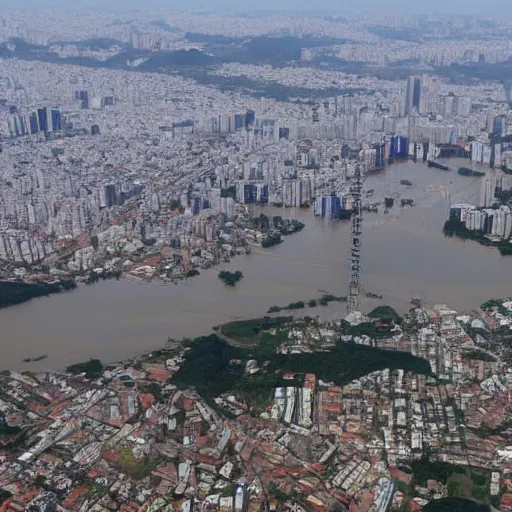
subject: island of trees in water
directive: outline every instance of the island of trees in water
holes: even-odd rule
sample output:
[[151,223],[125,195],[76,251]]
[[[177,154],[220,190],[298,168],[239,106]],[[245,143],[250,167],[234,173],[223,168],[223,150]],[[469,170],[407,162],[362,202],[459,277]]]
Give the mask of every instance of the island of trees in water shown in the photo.
[[326,306],[332,302],[347,302],[347,296],[336,296],[328,294],[325,294],[317,299],[311,299],[307,301],[299,301],[291,303],[286,306],[274,306],[270,307],[267,313],[269,314],[274,313],[278,313],[283,311],[287,311],[298,310],[303,309],[307,307],[311,308],[319,306]]
[[242,272],[238,270],[233,272],[225,270],[218,272],[218,275],[219,278],[225,285],[233,287],[243,278],[243,274]]

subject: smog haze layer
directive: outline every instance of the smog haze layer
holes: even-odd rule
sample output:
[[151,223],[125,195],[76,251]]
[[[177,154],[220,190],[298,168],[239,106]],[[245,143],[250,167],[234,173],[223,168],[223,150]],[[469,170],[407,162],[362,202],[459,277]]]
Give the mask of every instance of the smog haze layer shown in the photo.
[[[227,10],[242,11],[269,10],[276,11],[329,12],[339,14],[346,14],[354,11],[354,4],[350,2],[341,2],[333,0],[317,0],[312,8],[310,0],[261,0],[257,3],[246,0],[191,0],[186,2],[178,0],[149,0],[142,2],[135,0],[113,0],[107,3],[99,0],[78,0],[71,4],[65,0],[25,0],[21,2],[13,0],[0,0],[0,8],[9,9],[45,9],[49,8],[76,9],[127,10],[173,10],[188,11],[192,10],[215,11],[223,11]],[[390,0],[384,4],[379,0],[360,0],[357,4],[357,11],[385,12],[390,16],[401,14],[428,14],[500,16],[512,14],[512,3],[508,0],[492,0],[485,2],[474,0],[451,0],[447,2],[440,0],[432,0],[428,2],[414,2],[407,0]]]

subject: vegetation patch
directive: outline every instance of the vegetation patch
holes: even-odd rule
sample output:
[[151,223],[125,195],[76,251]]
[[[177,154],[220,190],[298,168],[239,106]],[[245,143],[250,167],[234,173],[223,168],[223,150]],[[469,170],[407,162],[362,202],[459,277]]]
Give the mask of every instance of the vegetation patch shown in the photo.
[[302,222],[295,220],[284,219],[280,216],[269,217],[261,213],[259,216],[255,217],[250,220],[252,227],[266,233],[266,235],[261,244],[263,248],[271,247],[282,242],[282,236],[287,236],[301,231],[305,226]]
[[[506,316],[510,315],[510,312],[503,305],[504,300],[503,299],[495,300],[497,299],[494,299],[487,301],[480,306],[483,311],[488,312],[496,309],[498,312],[504,316]],[[512,299],[506,299],[507,301]]]
[[263,239],[261,244],[263,248],[268,248],[281,243],[282,241],[281,235],[278,233],[274,233],[267,236]]
[[311,299],[307,302],[303,301],[298,301],[290,304],[286,306],[277,306],[275,305],[270,308],[267,313],[277,313],[283,311],[288,311],[302,309],[306,307],[327,306],[331,302],[347,302],[347,296],[336,296],[328,294],[324,294],[323,296],[317,299]]
[[[18,434],[21,430],[22,429],[18,426],[12,426],[8,425],[3,415],[0,415],[0,437],[4,435],[6,436],[10,436]],[[0,493],[0,497],[1,499],[1,495]]]
[[293,321],[293,317],[278,317],[274,318],[266,317],[248,320],[231,322],[223,325],[216,328],[220,334],[234,341],[252,343],[259,340],[260,333],[263,331],[281,327]]
[[25,358],[24,357],[23,362],[27,363],[36,362],[43,361],[41,360],[47,359],[48,356],[46,355],[42,355],[32,358]]
[[220,271],[218,274],[219,279],[224,282],[225,285],[233,287],[243,278],[243,274],[242,272],[238,270],[233,272],[227,271],[223,270],[225,271]]
[[92,379],[97,378],[101,376],[103,371],[103,366],[100,360],[96,359],[90,359],[89,361],[68,366],[65,372],[77,375],[85,373],[87,378]]
[[379,294],[370,292],[368,292],[365,294],[367,298],[373,299],[377,299],[379,300],[383,299],[383,296]]
[[[414,484],[419,485],[426,486],[428,480],[436,480],[446,485],[448,496],[453,499],[457,499],[465,502],[468,500],[476,500],[487,504],[493,500],[489,493],[490,478],[487,472],[467,467],[462,467],[441,461],[432,461],[427,457],[423,457],[422,459],[412,462],[411,466],[414,476]],[[436,501],[432,503],[444,506],[441,502]],[[470,501],[471,505],[476,505],[474,502]],[[452,510],[459,510],[457,507]]]
[[413,472],[415,482],[423,486],[427,486],[427,481],[431,479],[446,484],[451,475],[455,473],[465,474],[466,470],[458,466],[442,461],[432,461],[425,457],[421,459],[413,461],[411,465]]
[[0,282],[0,308],[23,303],[32,299],[41,297],[70,290],[75,289],[77,285],[72,279],[67,281],[60,281],[53,283],[32,284],[21,282]]
[[444,498],[439,500],[435,500],[427,504],[422,510],[424,512],[490,512],[490,507],[486,505],[482,505],[470,500],[461,498]]
[[[258,319],[241,323],[237,322],[218,328],[223,335],[226,331],[237,339],[257,341],[257,345],[246,348],[231,345],[215,335],[195,339],[190,345],[190,350],[186,352],[185,362],[171,380],[180,387],[195,387],[199,393],[210,399],[229,391],[242,398],[251,405],[257,406],[270,399],[272,390],[281,383],[283,374],[290,372],[300,376],[307,373],[313,373],[323,380],[341,386],[370,373],[385,369],[401,369],[419,374],[431,375],[431,369],[428,361],[416,357],[408,353],[382,350],[368,346],[349,343],[339,343],[328,352],[321,352],[302,354],[276,354],[276,347],[288,337],[285,330],[279,330],[274,334],[264,331],[262,327],[276,324],[267,324],[268,320],[278,320],[280,326],[284,322],[289,322],[292,318]],[[256,360],[263,371],[250,377],[245,375],[245,366],[249,359]]]
[[463,358],[468,359],[486,361],[492,362],[496,361],[496,359],[493,355],[478,349],[469,349],[463,351]]
[[120,450],[116,462],[121,472],[136,480],[141,480],[151,475],[151,474],[161,462],[159,458],[153,457],[141,459],[137,459],[134,457],[132,449],[125,447]]
[[372,310],[368,315],[368,317],[379,320],[387,322],[391,322],[396,324],[400,324],[402,320],[400,316],[392,307],[388,306],[379,306]]

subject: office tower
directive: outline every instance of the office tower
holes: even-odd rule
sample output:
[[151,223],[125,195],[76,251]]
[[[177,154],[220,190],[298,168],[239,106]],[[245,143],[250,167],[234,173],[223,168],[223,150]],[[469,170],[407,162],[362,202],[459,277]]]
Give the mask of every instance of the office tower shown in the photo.
[[385,165],[385,145],[383,144],[378,144],[374,146],[374,148],[376,152],[375,159],[375,167],[378,169],[383,168]]
[[39,129],[44,132],[48,131],[48,119],[47,108],[45,107],[43,108],[39,108],[37,112],[39,124]]
[[239,130],[243,128],[245,125],[245,116],[242,114],[236,114],[234,117],[234,126],[235,130]]
[[61,115],[60,110],[56,107],[55,107],[51,109],[51,113],[52,131],[60,131],[62,128]]
[[290,129],[285,127],[281,128],[279,128],[279,139],[285,138],[283,139],[289,139],[290,135]]
[[405,103],[405,111],[404,109],[405,116],[411,114],[414,109],[419,109],[421,96],[421,80],[419,77],[411,76],[408,78],[407,85]]
[[248,128],[253,125],[254,125],[255,119],[255,112],[252,110],[247,110],[245,117],[246,124],[246,128]]
[[191,207],[193,215],[195,215],[199,214],[201,207],[201,198],[199,197],[193,197]]
[[408,156],[409,148],[409,143],[407,138],[399,136],[394,136],[396,137],[392,137],[390,147],[390,153],[389,155],[390,159],[399,158],[405,158]]
[[314,214],[323,218],[332,219],[339,219],[341,211],[341,198],[333,195],[331,196],[320,196],[315,199],[314,204]]
[[29,117],[30,131],[31,134],[35,134],[38,133],[39,129],[37,115],[36,113],[31,113]]
[[109,184],[104,187],[104,190],[105,206],[110,207],[116,204],[117,203],[117,199],[116,188],[115,184]]
[[102,106],[113,106],[114,104],[114,96],[106,96],[102,98],[101,101]]
[[506,132],[506,117],[504,116],[499,116],[494,118],[493,123],[493,127],[492,132],[494,136],[498,136],[499,137],[503,136]]
[[86,90],[77,90],[79,91],[74,91],[73,95],[73,99],[81,102],[81,108],[87,109],[89,106],[89,100],[88,91]]
[[27,128],[23,115],[19,115],[18,118],[19,120],[20,134],[23,135],[27,134],[28,132]]
[[267,203],[269,198],[269,188],[267,184],[259,184],[255,187],[257,187],[257,193],[256,191],[257,197],[257,202],[262,203]]

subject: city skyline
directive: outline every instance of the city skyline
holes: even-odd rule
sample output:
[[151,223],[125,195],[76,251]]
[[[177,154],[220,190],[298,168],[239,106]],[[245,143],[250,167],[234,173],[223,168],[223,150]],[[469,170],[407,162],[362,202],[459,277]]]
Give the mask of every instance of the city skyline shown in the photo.
[[[304,0],[254,4],[223,0],[214,14],[206,2],[123,1],[113,0],[104,10],[97,0],[84,0],[70,10],[42,8],[63,0],[31,1],[40,11],[0,9],[0,456],[0,512],[391,512],[431,512],[444,504],[449,509],[512,512],[512,296],[512,22],[504,13],[504,2],[454,2],[448,7],[465,13],[451,16],[438,0],[419,7],[400,0],[383,5],[362,0],[359,9],[382,8],[381,14],[347,12],[350,5],[321,0],[314,7],[336,11],[313,14]],[[407,15],[424,8],[443,10],[447,15]],[[177,6],[209,12],[179,12]]]

